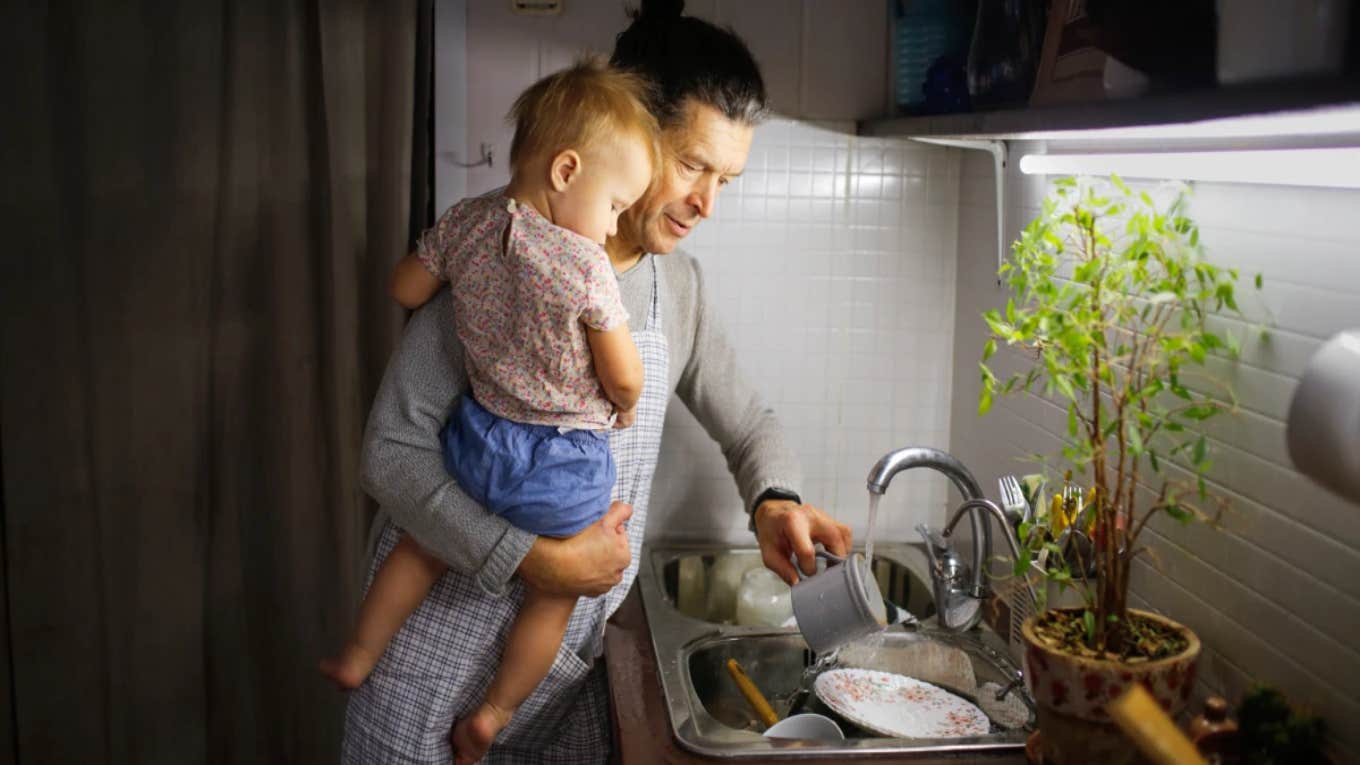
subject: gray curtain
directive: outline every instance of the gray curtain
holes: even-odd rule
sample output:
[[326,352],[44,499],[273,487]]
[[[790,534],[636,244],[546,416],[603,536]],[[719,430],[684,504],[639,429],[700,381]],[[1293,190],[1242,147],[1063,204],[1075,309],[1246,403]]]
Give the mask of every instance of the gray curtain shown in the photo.
[[338,644],[355,611],[370,508],[356,482],[363,418],[403,318],[385,297],[385,277],[425,215],[429,2],[262,0],[251,2],[14,2],[0,12],[4,79],[2,333],[0,391],[4,598],[0,608],[0,761],[94,763],[335,762],[344,698],[320,680],[315,662]]

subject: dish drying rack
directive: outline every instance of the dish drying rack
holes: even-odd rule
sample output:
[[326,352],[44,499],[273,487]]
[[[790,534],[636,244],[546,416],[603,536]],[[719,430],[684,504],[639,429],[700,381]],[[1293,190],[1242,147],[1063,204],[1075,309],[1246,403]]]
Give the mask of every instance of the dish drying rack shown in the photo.
[[1012,654],[1018,660],[1023,654],[1022,624],[1036,611],[1037,607],[1032,591],[1045,587],[1045,579],[1042,571],[1037,564],[1031,563],[1024,577],[1013,575],[993,582],[993,590],[1007,606],[1010,615],[1009,620],[1008,644]]

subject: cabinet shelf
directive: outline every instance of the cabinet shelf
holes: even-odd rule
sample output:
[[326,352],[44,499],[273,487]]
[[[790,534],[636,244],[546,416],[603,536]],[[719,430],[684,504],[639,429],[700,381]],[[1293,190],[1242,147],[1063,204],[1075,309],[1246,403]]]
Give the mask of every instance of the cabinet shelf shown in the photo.
[[868,136],[1017,139],[1032,138],[1034,134],[1178,124],[1230,117],[1282,113],[1304,113],[1318,109],[1360,104],[1360,77],[1353,75],[1283,80],[1148,96],[1143,98],[1068,105],[938,115],[908,116],[858,121],[857,134]]

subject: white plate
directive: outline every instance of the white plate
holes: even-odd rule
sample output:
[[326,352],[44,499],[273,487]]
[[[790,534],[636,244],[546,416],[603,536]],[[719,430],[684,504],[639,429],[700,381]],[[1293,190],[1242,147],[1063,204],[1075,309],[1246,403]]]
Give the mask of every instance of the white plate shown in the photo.
[[838,669],[824,672],[815,681],[815,690],[821,700],[843,717],[869,730],[891,737],[918,738],[948,738],[986,735],[990,729],[988,718],[977,706],[954,694],[928,683],[898,674],[860,669]]

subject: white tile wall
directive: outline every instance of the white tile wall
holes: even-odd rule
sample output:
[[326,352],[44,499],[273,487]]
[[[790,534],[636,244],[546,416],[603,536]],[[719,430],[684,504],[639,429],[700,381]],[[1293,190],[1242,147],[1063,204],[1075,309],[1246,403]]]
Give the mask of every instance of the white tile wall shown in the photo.
[[[868,519],[865,479],[872,464],[889,449],[906,444],[947,445],[951,364],[958,157],[950,150],[849,136],[850,125],[819,126],[777,119],[758,128],[745,175],[722,194],[716,215],[697,229],[683,247],[702,262],[713,299],[750,375],[779,415],[804,463],[804,497],[850,524],[861,539]],[[750,540],[741,505],[720,453],[678,400],[672,399],[648,529],[650,537]],[[880,513],[879,530],[904,539],[914,524],[943,507],[945,482],[937,476],[905,475],[893,485]]]
[[[1192,205],[1211,259],[1250,274],[1262,272],[1267,286],[1259,297],[1240,301],[1251,318],[1269,317],[1274,326],[1268,342],[1249,342],[1237,366],[1216,360],[1213,371],[1232,383],[1241,401],[1242,414],[1210,422],[1206,430],[1216,451],[1209,486],[1233,502],[1222,530],[1153,522],[1150,540],[1157,562],[1136,565],[1133,599],[1186,623],[1198,632],[1207,647],[1201,674],[1201,692],[1216,692],[1235,700],[1251,681],[1268,681],[1327,716],[1344,762],[1360,757],[1360,735],[1351,723],[1360,712],[1360,650],[1355,639],[1360,623],[1360,508],[1330,495],[1293,470],[1286,453],[1283,422],[1295,383],[1309,355],[1333,332],[1360,325],[1360,237],[1352,223],[1360,206],[1360,192],[1225,184],[1196,184]],[[1029,469],[1014,458],[1027,450],[1058,455],[1059,435],[1065,432],[1065,413],[1042,398],[1030,396],[1000,400],[985,418],[975,416],[979,380],[976,371],[985,331],[980,312],[1005,302],[995,280],[993,177],[989,158],[965,157],[960,188],[954,400],[950,443],[955,454],[972,467],[986,486],[994,486],[998,474]],[[1008,242],[1037,213],[1045,182],[1011,171]],[[1239,321],[1218,318],[1220,324],[1244,329]],[[1026,147],[1012,146],[1014,157]]]

